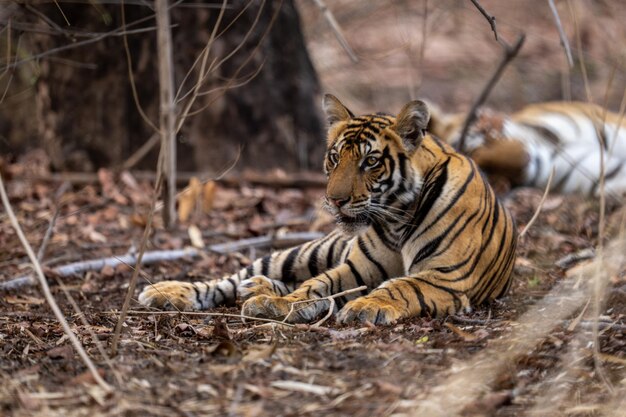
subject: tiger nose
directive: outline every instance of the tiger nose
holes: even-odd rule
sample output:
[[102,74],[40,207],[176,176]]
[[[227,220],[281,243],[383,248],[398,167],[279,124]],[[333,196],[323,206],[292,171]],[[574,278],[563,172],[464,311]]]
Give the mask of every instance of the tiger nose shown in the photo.
[[339,208],[340,208],[349,202],[350,198],[351,197],[342,198],[338,198],[328,197],[328,199],[331,203],[332,204]]

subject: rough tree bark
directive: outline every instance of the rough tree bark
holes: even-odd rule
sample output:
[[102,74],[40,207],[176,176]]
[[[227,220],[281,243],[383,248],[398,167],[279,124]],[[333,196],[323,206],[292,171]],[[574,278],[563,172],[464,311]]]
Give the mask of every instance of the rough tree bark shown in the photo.
[[[242,152],[236,169],[278,167],[290,170],[320,167],[324,147],[322,124],[318,106],[319,84],[302,36],[298,14],[292,0],[236,1],[229,1],[221,27],[226,29],[213,46],[210,62],[238,50],[211,75],[203,91],[216,90],[199,98],[191,111],[199,113],[189,118],[178,136],[178,167],[182,170],[220,171],[234,160],[241,146]],[[89,44],[25,62],[10,70],[15,74],[8,97],[30,85],[30,93],[5,102],[0,111],[0,134],[5,137],[0,146],[11,151],[37,146],[45,148],[56,169],[88,170],[120,164],[154,134],[136,110],[129,82],[123,38],[117,33]],[[45,2],[14,6],[10,12],[0,13],[1,24],[11,21],[12,40],[20,39],[20,57],[29,57],[114,30],[121,26],[120,5],[59,3],[71,26],[67,25],[56,4]],[[139,100],[154,124],[158,124],[158,76],[154,11],[143,2],[128,1],[125,7],[128,30],[149,29],[128,36]],[[176,82],[177,87],[206,43],[217,18],[221,2],[178,2],[171,12]],[[157,148],[142,162],[145,168],[155,167]],[[1,39],[0,49],[6,48],[6,39]],[[236,87],[225,91],[220,88],[226,85]],[[188,81],[184,87],[186,92],[193,84]],[[0,82],[1,88],[7,80],[5,76]],[[132,24],[142,18],[147,19],[139,24]],[[197,75],[192,73],[189,80],[195,80]],[[0,50],[0,56],[4,57],[6,50]]]

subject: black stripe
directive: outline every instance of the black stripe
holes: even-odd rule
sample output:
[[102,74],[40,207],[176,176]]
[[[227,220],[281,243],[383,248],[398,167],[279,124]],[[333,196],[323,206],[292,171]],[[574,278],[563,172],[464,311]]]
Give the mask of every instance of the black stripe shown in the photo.
[[359,272],[357,270],[353,263],[348,259],[347,261],[346,259],[346,264],[349,266],[352,273],[356,281],[357,285],[357,287],[363,286],[367,285],[366,284]]
[[297,279],[293,271],[293,266],[297,257],[300,247],[292,248],[288,254],[282,266],[281,279],[284,282],[293,282]]
[[410,277],[405,280],[405,281],[413,290],[420,306],[420,310],[423,312],[427,312],[429,310],[425,302],[425,300],[420,288],[417,282],[413,282]]
[[379,271],[382,276],[383,281],[388,280],[389,276],[387,272],[383,266],[379,262],[374,259],[364,241],[363,236],[358,236],[358,244],[359,248],[363,253],[366,258],[373,264],[374,264]]
[[213,296],[215,299],[215,296],[218,292],[221,296],[223,301],[227,300],[227,298],[224,292],[217,285],[213,288],[214,290],[214,296]]
[[327,258],[326,262],[327,266],[327,269],[331,269],[335,264],[334,257],[334,248],[337,242],[340,238],[340,236],[337,236],[336,238],[330,245],[327,252]]
[[471,181],[475,178],[476,168],[470,163],[470,173],[463,184],[456,193],[452,199],[449,203],[426,228],[421,231],[419,235],[423,235],[426,232],[442,219],[444,215],[448,213],[452,207],[454,207],[458,201],[465,193],[467,188]]
[[247,276],[250,277],[254,275],[254,264],[251,264],[245,268],[246,272],[247,272]]
[[321,246],[322,245],[317,245],[313,250],[310,255],[307,265],[308,268],[310,273],[313,277],[318,275],[319,273],[318,262],[318,253]]
[[197,285],[192,285],[192,287],[194,290],[196,296],[196,300],[199,304],[202,308],[203,306],[202,300],[201,298],[199,289],[195,286]]
[[267,255],[262,258],[262,267],[261,274],[265,276],[268,276],[269,274],[270,263],[271,259],[271,255]]
[[456,264],[444,267],[439,267],[433,269],[435,270],[442,273],[448,273],[453,272],[459,269],[464,266],[471,260],[474,255],[475,251],[471,251],[473,252],[466,258],[460,262],[456,263]]
[[330,287],[330,294],[335,294],[334,289],[334,282],[330,275],[328,273],[324,272],[324,276],[328,279]]
[[408,238],[413,235],[418,226],[422,223],[428,213],[443,191],[448,179],[447,169],[450,159],[448,158],[438,169],[439,174],[430,182],[425,182],[426,184],[422,193],[423,197],[418,205],[414,214],[410,225],[407,229],[405,236]]
[[454,221],[450,222],[450,224],[443,232],[423,246],[422,250],[418,252],[411,263],[411,268],[418,263],[425,259],[430,258],[432,254],[436,251],[443,240],[457,224],[460,218],[464,215],[465,211],[459,214]]

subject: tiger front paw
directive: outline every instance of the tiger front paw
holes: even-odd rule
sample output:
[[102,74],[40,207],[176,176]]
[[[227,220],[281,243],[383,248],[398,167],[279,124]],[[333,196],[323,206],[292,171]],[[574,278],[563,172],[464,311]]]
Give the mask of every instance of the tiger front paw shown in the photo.
[[251,298],[244,302],[242,308],[242,315],[252,317],[267,318],[277,320],[283,320],[289,314],[291,307],[290,302],[284,297],[265,295],[259,295]]
[[406,316],[404,310],[395,305],[392,301],[388,301],[365,297],[358,298],[347,303],[339,312],[337,319],[338,323],[367,322],[377,325],[383,325],[394,324],[397,320]]
[[177,281],[163,281],[158,283],[147,285],[139,295],[138,299],[140,303],[148,307],[153,307],[168,310],[173,310],[188,311],[202,308],[196,296],[197,292],[192,283]]

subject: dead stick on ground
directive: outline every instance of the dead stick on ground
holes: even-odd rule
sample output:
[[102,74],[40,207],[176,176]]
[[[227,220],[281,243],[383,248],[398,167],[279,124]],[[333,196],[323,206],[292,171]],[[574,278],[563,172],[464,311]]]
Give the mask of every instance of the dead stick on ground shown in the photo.
[[474,5],[479,11],[486,19],[488,21],[493,32],[495,37],[495,40],[498,41],[498,35],[496,27],[496,18],[493,16],[489,15],[486,11],[477,0],[471,0]]
[[[324,234],[317,232],[295,232],[276,237],[271,235],[242,239],[237,241],[210,245],[205,251],[221,254],[226,254],[252,248],[264,248],[271,247],[282,248],[296,245],[320,238]],[[117,256],[77,262],[53,268],[51,272],[62,277],[67,277],[89,271],[98,271],[107,266],[114,268],[122,264],[136,264],[138,260],[138,254],[133,253]],[[184,248],[186,249],[146,251],[141,259],[141,264],[145,265],[158,262],[175,260],[187,257],[195,258],[201,255],[204,251],[194,248]],[[7,290],[14,290],[30,284],[33,278],[30,274],[12,279],[0,284],[0,291]]]
[[37,259],[33,250],[25,236],[13,211],[8,198],[1,175],[0,176],[0,196],[10,221],[30,259],[36,272],[40,284],[45,297],[54,314],[83,362],[89,370],[97,384],[104,390],[108,392],[112,391],[112,387],[100,376],[97,369],[85,351],[81,343],[71,329],[56,302],[50,290],[40,264]]
[[556,7],[554,1],[555,0],[548,0],[549,5],[555,21],[559,35],[561,43],[564,49],[569,66],[573,67],[574,64],[571,49],[561,21]]
[[340,44],[349,56],[353,63],[357,63],[360,61],[348,43],[342,31],[331,10],[326,5],[323,0],[314,0],[314,2],[322,12],[324,16],[328,22],[335,36]]
[[518,38],[514,45],[510,46],[503,41],[502,42],[504,50],[502,59],[486,85],[479,96],[473,104],[465,120],[458,143],[458,150],[464,153],[465,141],[470,125],[474,122],[478,108],[484,103],[494,86],[496,85],[509,63],[516,57],[524,43],[526,35],[522,34]]
[[[248,316],[239,314],[204,312],[191,312],[185,311],[181,312],[171,311],[147,311],[129,310],[127,314],[136,315],[191,315],[195,316],[218,317],[225,317],[242,319],[242,321],[247,320],[258,321],[282,325],[288,327],[295,327],[295,325],[271,319]],[[115,312],[110,312],[109,314],[118,314]]]
[[331,303],[329,310],[326,316],[312,326],[313,327],[318,327],[322,325],[332,314],[334,309],[334,299],[342,296],[356,292],[367,290],[367,286],[364,285],[356,288],[350,289],[328,296],[320,298],[297,301],[290,304],[290,310],[282,322],[286,322],[295,310],[295,306],[301,304],[308,303],[312,303],[329,300]]

